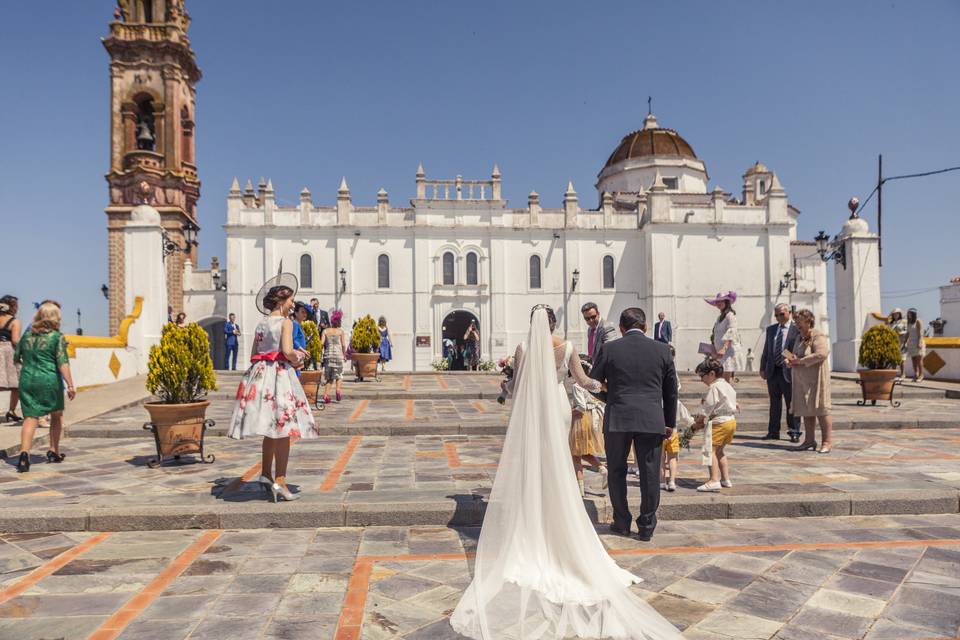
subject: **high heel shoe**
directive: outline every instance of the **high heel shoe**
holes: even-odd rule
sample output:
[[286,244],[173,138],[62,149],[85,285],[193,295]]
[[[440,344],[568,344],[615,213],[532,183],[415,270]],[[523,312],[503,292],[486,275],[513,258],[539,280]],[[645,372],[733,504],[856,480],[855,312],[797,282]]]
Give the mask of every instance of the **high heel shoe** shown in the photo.
[[832,449],[832,445],[829,443],[827,443],[822,445],[818,453],[823,454],[828,454],[830,453]]
[[293,494],[285,487],[275,482],[271,486],[272,499],[274,503],[278,503],[278,498],[281,498],[285,501],[291,501],[299,499],[299,494]]
[[5,415],[4,419],[4,423],[11,424],[19,424],[23,422],[23,418],[17,415],[13,411],[8,411]]
[[268,477],[264,475],[260,475],[258,481],[259,486],[265,493],[269,493],[273,484],[274,484],[273,480]]
[[48,463],[61,463],[65,458],[65,454],[57,453],[49,449],[46,453],[46,459]]
[[341,392],[337,391],[335,395],[336,401],[337,403],[341,402],[342,398]]
[[17,466],[17,473],[23,473],[28,472],[30,468],[30,458],[28,452],[21,452]]
[[792,449],[792,451],[799,452],[810,450],[816,450],[817,446],[816,440],[809,442],[805,442]]

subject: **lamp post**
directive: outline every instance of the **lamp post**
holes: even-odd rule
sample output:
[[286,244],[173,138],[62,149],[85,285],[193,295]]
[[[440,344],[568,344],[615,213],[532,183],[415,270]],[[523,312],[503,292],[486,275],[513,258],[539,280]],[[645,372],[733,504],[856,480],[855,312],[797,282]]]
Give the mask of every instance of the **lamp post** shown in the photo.
[[346,269],[342,267],[339,271],[340,278],[341,282],[341,293],[345,293],[347,286],[346,277],[347,273]]
[[214,288],[214,290],[220,290],[221,276],[219,271],[214,271],[211,275]]
[[176,242],[169,236],[165,230],[162,230],[163,254],[164,258],[174,253],[180,252],[185,253],[189,253],[191,248],[198,245],[197,234],[200,228],[190,220],[182,225],[181,229],[184,237],[184,245],[182,246]]
[[77,323],[78,321],[77,330],[77,335],[83,335],[83,332],[81,318],[81,311],[78,307],[76,314],[77,314]]
[[845,247],[843,242],[835,240],[831,241],[830,237],[826,235],[824,231],[820,230],[818,234],[814,239],[817,247],[817,251],[822,261],[827,262],[833,261],[846,269],[846,264]]
[[571,292],[575,291],[580,278],[580,273],[578,269],[574,269],[572,273]]

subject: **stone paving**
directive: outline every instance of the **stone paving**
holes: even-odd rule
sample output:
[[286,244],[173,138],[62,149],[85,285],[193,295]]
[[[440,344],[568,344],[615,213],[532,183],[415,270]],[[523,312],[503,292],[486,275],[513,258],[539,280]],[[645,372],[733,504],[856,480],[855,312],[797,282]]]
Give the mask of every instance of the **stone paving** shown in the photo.
[[[478,528],[373,527],[359,528],[268,530],[212,530],[92,533],[0,534],[0,637],[20,640],[102,638],[178,640],[182,638],[379,640],[388,638],[457,639],[447,620],[469,581]],[[787,640],[893,640],[955,638],[960,630],[960,514],[944,515],[663,522],[651,543],[601,535],[616,562],[645,580],[632,588],[692,640],[743,638]]]
[[[63,445],[68,458],[60,465],[36,461],[28,474],[17,474],[13,458],[0,465],[0,495],[7,509],[0,514],[0,530],[36,530],[45,518],[59,517],[58,529],[175,528],[182,526],[336,526],[355,524],[477,524],[482,521],[484,501],[492,484],[502,443],[502,436],[336,436],[300,441],[293,446],[288,480],[303,493],[301,501],[271,505],[257,483],[260,442],[210,438],[206,449],[218,457],[213,464],[199,464],[188,458],[152,470],[146,463],[154,457],[153,441],[145,431],[140,439],[71,439]],[[838,431],[831,454],[789,452],[789,442],[763,442],[755,435],[739,435],[728,449],[734,487],[719,494],[700,494],[694,489],[706,479],[706,469],[699,465],[699,451],[682,452],[677,492],[663,494],[662,515],[669,519],[720,518],[887,513],[957,512],[960,501],[960,429],[914,430]],[[607,521],[610,508],[597,473],[587,472],[587,507],[597,521]]]

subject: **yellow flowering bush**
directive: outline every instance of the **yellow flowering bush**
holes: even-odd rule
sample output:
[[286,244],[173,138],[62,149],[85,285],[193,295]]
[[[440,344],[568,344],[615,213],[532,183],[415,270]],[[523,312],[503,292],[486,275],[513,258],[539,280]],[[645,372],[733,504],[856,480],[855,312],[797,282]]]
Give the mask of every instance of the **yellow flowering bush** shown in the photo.
[[309,368],[316,369],[322,358],[322,340],[317,326],[315,322],[308,320],[302,323],[302,327],[306,341],[306,347],[310,357]]
[[163,329],[160,343],[150,348],[146,388],[164,403],[171,404],[181,404],[195,402],[204,398],[208,392],[217,388],[207,333],[194,322],[183,328],[169,322]]
[[901,361],[900,341],[896,332],[890,327],[886,325],[875,325],[864,332],[859,349],[859,362],[862,368],[869,369],[897,369]]
[[369,314],[357,321],[353,329],[351,336],[350,344],[354,352],[359,353],[371,353],[376,352],[379,348],[381,339],[376,322]]

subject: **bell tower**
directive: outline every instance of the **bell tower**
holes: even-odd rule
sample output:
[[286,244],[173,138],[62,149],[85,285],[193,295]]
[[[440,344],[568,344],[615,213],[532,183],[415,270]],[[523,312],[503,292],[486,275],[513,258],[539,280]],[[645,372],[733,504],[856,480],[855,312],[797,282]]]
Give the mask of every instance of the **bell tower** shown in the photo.
[[125,299],[125,264],[123,231],[135,206],[148,203],[160,213],[162,227],[165,233],[164,254],[168,299],[176,314],[183,307],[183,269],[186,259],[196,264],[196,205],[201,191],[195,162],[195,84],[202,77],[187,35],[190,21],[182,0],[118,0],[109,34],[102,42],[110,56],[111,114],[110,166],[106,178],[109,185],[108,224],[110,331],[115,332],[132,301]]

